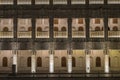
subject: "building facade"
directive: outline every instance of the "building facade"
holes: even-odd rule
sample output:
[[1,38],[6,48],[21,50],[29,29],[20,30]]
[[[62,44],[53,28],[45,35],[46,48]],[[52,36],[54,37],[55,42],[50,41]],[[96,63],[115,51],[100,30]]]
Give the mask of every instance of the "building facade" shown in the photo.
[[120,72],[120,14],[119,16],[120,10],[120,0],[115,0],[117,1],[111,0],[25,0],[27,1],[21,0],[0,0],[0,57],[0,73],[7,73],[5,72],[12,73],[12,67],[14,67],[16,73],[95,73],[93,72],[105,73]]

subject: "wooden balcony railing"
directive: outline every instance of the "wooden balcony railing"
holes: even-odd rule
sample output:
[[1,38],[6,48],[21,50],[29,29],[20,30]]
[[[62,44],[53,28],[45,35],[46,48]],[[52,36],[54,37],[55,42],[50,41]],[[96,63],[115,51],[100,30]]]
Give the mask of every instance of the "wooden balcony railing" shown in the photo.
[[32,36],[32,32],[31,31],[27,31],[25,32],[18,32],[18,38],[31,38]]
[[44,31],[40,32],[36,32],[36,38],[49,38],[49,32],[47,31]]
[[120,31],[108,31],[108,37],[120,37]]
[[54,31],[54,38],[67,38],[67,31]]
[[83,37],[84,39],[85,35],[85,31],[72,31],[72,37],[74,38],[78,38]]
[[13,32],[12,31],[10,32],[0,32],[0,38],[13,38]]
[[92,37],[99,38],[104,37],[104,31],[90,31],[90,37]]

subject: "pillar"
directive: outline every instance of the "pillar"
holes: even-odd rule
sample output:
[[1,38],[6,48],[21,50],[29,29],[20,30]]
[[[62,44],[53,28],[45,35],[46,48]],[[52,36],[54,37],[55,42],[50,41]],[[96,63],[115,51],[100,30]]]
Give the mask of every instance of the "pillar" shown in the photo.
[[17,50],[13,50],[13,65],[15,69],[15,71],[13,72],[17,73]]
[[68,51],[68,73],[71,73],[72,71],[72,56],[71,51]]
[[31,68],[31,72],[34,73],[36,72],[36,58],[35,51],[32,52],[31,60],[31,64],[32,64]]
[[90,55],[88,50],[85,51],[86,55],[86,73],[90,73]]
[[109,56],[106,50],[105,52],[105,70],[104,68],[105,73],[109,73]]
[[54,72],[54,54],[52,50],[50,51],[49,52],[49,58],[50,56],[49,61],[49,72],[52,73]]

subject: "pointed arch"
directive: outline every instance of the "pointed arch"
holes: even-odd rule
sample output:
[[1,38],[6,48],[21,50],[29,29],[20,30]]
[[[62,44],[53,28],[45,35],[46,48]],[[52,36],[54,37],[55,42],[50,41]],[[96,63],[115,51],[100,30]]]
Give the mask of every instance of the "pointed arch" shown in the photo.
[[28,57],[27,60],[27,67],[31,67],[31,57]]
[[65,29],[67,28],[63,26],[61,29],[61,31],[68,31]]
[[37,60],[37,67],[42,67],[42,61],[41,57],[38,57]]
[[37,27],[37,31],[39,32],[43,30],[42,29],[41,27]]
[[67,65],[66,57],[62,57],[61,60],[61,65],[62,67],[66,67],[67,66],[66,63]]
[[113,29],[113,31],[118,31],[118,27],[116,26],[114,26]]
[[7,67],[8,65],[8,61],[7,57],[3,57],[2,61],[2,65],[3,67]]
[[98,26],[96,26],[95,29],[95,31],[100,31],[100,27]]
[[76,61],[75,57],[72,57],[72,67],[76,67]]
[[96,57],[96,67],[101,67],[101,58],[100,57]]
[[54,31],[58,31],[58,27],[54,27]]
[[8,27],[4,27],[3,30],[4,32],[8,32],[9,31]]
[[78,31],[84,31],[83,27],[81,25],[78,29]]

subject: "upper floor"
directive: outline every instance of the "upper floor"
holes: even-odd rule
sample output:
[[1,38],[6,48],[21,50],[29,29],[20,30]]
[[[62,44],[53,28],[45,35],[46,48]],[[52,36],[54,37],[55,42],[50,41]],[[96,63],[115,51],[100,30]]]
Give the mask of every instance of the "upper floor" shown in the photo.
[[[34,27],[33,25],[32,18],[17,18],[17,26],[13,25],[16,24],[12,18],[0,18],[0,38],[14,38],[14,35],[18,35],[17,36],[17,38],[32,38],[32,34],[36,35],[35,36],[35,38],[50,38],[51,33],[54,39],[55,38],[68,38],[68,33],[72,35],[69,37],[76,38],[86,38],[86,34],[89,34],[89,37],[92,38],[105,38],[106,30],[107,32],[108,38],[120,38],[120,18],[108,18],[107,29],[105,26],[104,18],[89,18],[89,24],[87,27],[86,23],[85,18],[72,18],[72,20],[69,24],[68,22],[68,18],[53,18],[53,23],[50,22],[50,19],[48,18],[36,18],[35,20]],[[51,24],[53,25],[51,27],[50,23]],[[86,30],[89,29],[88,31]],[[16,31],[16,34],[15,33]]]

